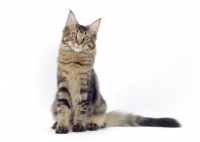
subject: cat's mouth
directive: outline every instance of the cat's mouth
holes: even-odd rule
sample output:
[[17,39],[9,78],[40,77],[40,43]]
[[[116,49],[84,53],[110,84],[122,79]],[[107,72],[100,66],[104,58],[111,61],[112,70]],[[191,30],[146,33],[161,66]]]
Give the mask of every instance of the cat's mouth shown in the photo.
[[83,50],[81,49],[76,47],[72,47],[72,49],[76,52],[81,52]]
[[83,50],[81,48],[77,47],[69,46],[73,51],[77,52],[81,52]]

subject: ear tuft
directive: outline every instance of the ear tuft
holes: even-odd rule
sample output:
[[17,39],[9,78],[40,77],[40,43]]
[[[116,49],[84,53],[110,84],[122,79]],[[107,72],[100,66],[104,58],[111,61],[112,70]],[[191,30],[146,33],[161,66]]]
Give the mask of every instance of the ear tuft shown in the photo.
[[73,12],[70,10],[70,12],[69,12],[67,20],[66,25],[67,28],[71,29],[75,28],[78,23]]
[[98,30],[100,26],[101,18],[95,21],[91,24],[87,27],[89,27],[89,31],[94,34],[97,34]]

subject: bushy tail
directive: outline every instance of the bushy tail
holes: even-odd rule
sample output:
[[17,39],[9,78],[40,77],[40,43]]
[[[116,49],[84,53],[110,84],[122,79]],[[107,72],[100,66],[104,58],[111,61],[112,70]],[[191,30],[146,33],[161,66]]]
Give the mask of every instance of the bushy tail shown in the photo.
[[130,113],[125,113],[117,111],[111,111],[106,114],[106,119],[105,124],[106,122],[106,127],[121,126],[143,126],[160,127],[179,127],[181,126],[175,119],[171,118],[152,118],[144,117],[136,115],[134,115]]

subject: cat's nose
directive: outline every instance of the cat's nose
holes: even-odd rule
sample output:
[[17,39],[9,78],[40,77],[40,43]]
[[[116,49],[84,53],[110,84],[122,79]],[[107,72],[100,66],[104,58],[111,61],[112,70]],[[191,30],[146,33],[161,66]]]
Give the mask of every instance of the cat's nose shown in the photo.
[[77,39],[76,43],[79,45],[83,42],[82,41],[78,41]]

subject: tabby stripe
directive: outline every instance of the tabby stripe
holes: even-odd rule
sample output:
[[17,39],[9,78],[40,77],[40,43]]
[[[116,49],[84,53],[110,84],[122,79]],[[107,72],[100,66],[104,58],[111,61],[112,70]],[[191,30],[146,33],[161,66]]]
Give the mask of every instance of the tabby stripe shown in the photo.
[[81,88],[83,89],[80,89],[80,94],[87,93],[88,91],[89,90],[85,88]]
[[86,114],[86,111],[80,111],[80,114]]
[[91,66],[91,64],[83,64],[80,66]]
[[69,93],[68,89],[64,87],[60,87],[62,88],[59,88],[58,92],[65,92]]
[[77,104],[80,104],[78,105],[82,104],[82,106],[84,109],[88,107],[86,106],[89,106],[91,103],[87,100],[83,100]]
[[88,43],[88,45],[90,49],[94,49],[95,46],[91,47]]
[[83,101],[79,102],[79,104],[86,103],[88,101],[86,100],[81,100]]
[[70,35],[70,33],[68,33],[64,36],[66,36]]
[[82,107],[84,108],[82,109],[86,111],[88,108],[86,107]]
[[86,107],[90,105],[92,103],[86,102],[88,103],[84,103],[82,106],[82,107]]
[[69,110],[70,108],[70,107],[69,103],[67,99],[59,99],[58,102],[59,102],[58,106],[63,105],[61,104],[68,106]]

